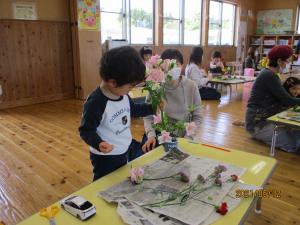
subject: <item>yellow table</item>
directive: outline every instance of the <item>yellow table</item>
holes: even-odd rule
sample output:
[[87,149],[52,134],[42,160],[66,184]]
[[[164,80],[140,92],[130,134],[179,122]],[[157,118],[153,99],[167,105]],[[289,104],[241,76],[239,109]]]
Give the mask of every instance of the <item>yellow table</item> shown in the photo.
[[[276,159],[272,158],[244,152],[235,150],[223,150],[220,148],[215,148],[202,145],[201,144],[191,143],[186,139],[179,139],[179,148],[194,156],[205,157],[222,161],[246,168],[248,169],[240,179],[242,182],[259,186],[264,186],[274,170],[276,163]],[[86,225],[113,225],[124,224],[116,212],[116,205],[107,203],[96,195],[100,190],[104,190],[112,185],[121,181],[128,177],[131,165],[134,167],[142,166],[150,163],[163,156],[164,152],[163,147],[159,147],[108,175],[74,193],[75,194],[83,196],[97,207],[97,214],[85,222]],[[221,225],[228,224],[232,225],[237,224],[242,224],[253,207],[257,199],[249,198],[242,201],[240,205],[234,210],[213,224],[216,225]],[[55,217],[56,225],[69,225],[84,224],[82,222],[63,210]],[[49,225],[48,221],[36,214],[18,224],[21,225]]]
[[143,99],[148,95],[148,91],[144,90],[145,91],[142,91],[143,87],[134,87],[129,93],[129,95],[132,99],[137,101],[141,99]]
[[[300,129],[300,123],[296,121],[292,121],[287,119],[284,119],[277,116],[282,113],[281,111],[281,113],[275,115],[268,118],[267,120],[275,124],[275,125],[272,136],[272,140],[271,144],[270,155],[274,157],[275,155],[276,140],[277,134],[277,130],[278,128],[283,126],[284,127],[292,127],[296,129]],[[289,110],[282,111],[284,112],[287,111],[291,111]]]

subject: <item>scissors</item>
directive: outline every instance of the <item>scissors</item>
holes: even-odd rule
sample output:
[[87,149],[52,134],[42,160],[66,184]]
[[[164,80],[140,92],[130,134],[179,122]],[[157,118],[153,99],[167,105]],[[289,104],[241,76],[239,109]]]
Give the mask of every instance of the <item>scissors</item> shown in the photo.
[[59,206],[52,206],[45,208],[41,209],[39,215],[40,213],[40,216],[47,218],[49,221],[50,225],[56,225],[54,217],[55,217],[55,215],[61,210],[57,207]]

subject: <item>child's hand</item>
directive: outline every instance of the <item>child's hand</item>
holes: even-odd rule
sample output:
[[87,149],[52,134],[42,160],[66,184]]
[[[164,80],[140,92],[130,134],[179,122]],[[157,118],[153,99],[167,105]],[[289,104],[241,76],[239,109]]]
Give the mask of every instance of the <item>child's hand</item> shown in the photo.
[[160,111],[163,111],[166,105],[166,102],[163,100],[162,99],[158,106],[156,114],[157,112],[157,114],[160,113]]
[[156,138],[154,137],[150,137],[142,147],[143,152],[145,152],[145,153],[151,150],[155,147],[156,143]]
[[104,141],[103,141],[99,144],[99,148],[102,153],[108,153],[112,151],[114,147],[114,146]]

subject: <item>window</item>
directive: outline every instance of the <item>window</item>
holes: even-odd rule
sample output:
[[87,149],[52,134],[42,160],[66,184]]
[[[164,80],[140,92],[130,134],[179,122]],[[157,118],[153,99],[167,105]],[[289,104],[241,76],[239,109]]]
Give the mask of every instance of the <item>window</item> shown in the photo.
[[163,44],[186,44],[195,45],[200,44],[201,22],[201,16],[202,0],[163,0]]
[[215,1],[211,0],[210,2],[209,17],[209,24],[208,41],[208,45],[233,45],[234,39],[235,22],[236,6],[232,4]]
[[107,0],[100,0],[101,24],[101,36],[103,42],[110,37],[113,39],[126,39],[132,44],[153,44],[153,0],[113,0],[115,1]]

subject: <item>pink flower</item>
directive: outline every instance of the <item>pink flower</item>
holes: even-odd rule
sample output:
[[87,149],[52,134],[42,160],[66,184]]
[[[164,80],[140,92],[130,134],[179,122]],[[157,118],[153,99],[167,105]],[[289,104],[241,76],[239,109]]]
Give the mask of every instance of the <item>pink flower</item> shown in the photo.
[[159,69],[150,69],[149,74],[146,79],[148,81],[152,81],[158,83],[166,82],[165,81],[165,77],[163,71],[162,71]]
[[130,179],[133,184],[138,184],[142,183],[144,175],[144,169],[142,168],[132,168],[130,172]]
[[160,57],[159,55],[154,55],[153,57],[152,55],[149,61],[149,64],[153,66],[156,65],[157,65],[158,61],[159,63]]
[[158,137],[158,140],[160,144],[168,142],[171,142],[172,141],[172,137],[171,137],[169,132],[163,131],[161,132],[161,136]]
[[196,122],[189,122],[191,123],[186,123],[185,126],[186,126],[185,129],[186,127],[186,132],[187,136],[191,136],[194,135],[197,127],[195,123]]
[[163,71],[167,72],[168,71],[171,64],[171,60],[167,59],[165,59],[161,65],[160,63],[160,67]]
[[154,119],[154,124],[157,124],[162,122],[161,115],[160,113],[156,115],[153,115]]

